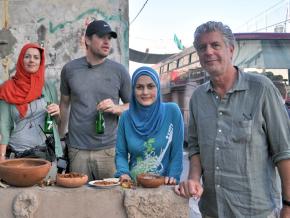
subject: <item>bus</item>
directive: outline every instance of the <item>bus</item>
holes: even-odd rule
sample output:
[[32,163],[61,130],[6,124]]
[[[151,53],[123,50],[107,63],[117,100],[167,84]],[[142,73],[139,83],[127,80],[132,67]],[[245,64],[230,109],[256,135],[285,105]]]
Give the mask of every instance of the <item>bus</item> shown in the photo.
[[[289,85],[290,75],[290,33],[262,33],[256,32],[254,33],[235,33],[234,35],[236,40],[233,61],[234,65],[245,71],[250,71],[260,73],[270,72],[280,74],[284,77],[288,77],[288,81],[284,81]],[[161,61],[152,67],[159,73],[161,86],[161,91],[164,102],[176,102],[179,106],[183,115],[185,128],[185,147],[187,144],[187,129],[189,118],[189,100],[194,89],[199,85],[209,80],[209,76],[201,67],[197,53],[194,47],[192,46],[185,49],[181,52],[173,55]]]

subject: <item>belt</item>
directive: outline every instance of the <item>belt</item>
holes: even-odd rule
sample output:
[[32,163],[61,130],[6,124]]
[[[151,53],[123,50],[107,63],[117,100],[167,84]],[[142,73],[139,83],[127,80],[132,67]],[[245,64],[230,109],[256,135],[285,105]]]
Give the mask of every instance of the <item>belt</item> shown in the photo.
[[18,158],[30,156],[34,156],[35,152],[46,152],[47,150],[46,146],[36,146],[36,147],[19,152],[11,149],[11,146],[6,153],[6,157],[11,158]]

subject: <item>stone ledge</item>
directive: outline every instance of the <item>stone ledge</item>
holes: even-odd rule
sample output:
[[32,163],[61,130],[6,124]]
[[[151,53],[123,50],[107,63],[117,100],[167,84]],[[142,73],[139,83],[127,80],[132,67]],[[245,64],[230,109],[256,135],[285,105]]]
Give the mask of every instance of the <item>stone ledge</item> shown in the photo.
[[0,188],[0,200],[1,204],[0,217],[11,218],[61,218],[65,217],[70,218],[94,218],[98,217],[107,218],[147,218],[151,217],[178,218],[185,218],[189,217],[189,213],[188,200],[175,195],[172,188],[164,186],[156,189],[146,189],[140,188],[134,189],[124,189],[120,187],[116,187],[109,189],[98,189],[94,187],[84,186],[77,188],[63,188],[55,186],[42,188],[37,186],[26,188],[9,187],[8,189]]

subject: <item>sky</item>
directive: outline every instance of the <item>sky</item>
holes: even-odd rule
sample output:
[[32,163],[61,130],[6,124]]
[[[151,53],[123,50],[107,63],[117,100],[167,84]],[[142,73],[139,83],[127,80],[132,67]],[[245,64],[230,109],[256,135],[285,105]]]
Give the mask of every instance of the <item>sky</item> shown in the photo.
[[[196,27],[201,24],[210,20],[220,21],[229,26],[233,32],[248,32],[256,30],[265,31],[264,27],[283,20],[288,16],[287,9],[290,0],[203,0],[199,1],[193,0],[148,0],[144,8],[135,20],[134,19],[146,1],[147,0],[129,0],[129,19],[130,23],[129,40],[129,44],[130,48],[145,52],[146,49],[149,49],[149,53],[174,53],[180,51],[174,42],[174,33],[179,38],[185,47],[191,46],[193,41],[193,34]],[[130,61],[129,66],[129,72],[133,71],[142,64],[135,63]]]

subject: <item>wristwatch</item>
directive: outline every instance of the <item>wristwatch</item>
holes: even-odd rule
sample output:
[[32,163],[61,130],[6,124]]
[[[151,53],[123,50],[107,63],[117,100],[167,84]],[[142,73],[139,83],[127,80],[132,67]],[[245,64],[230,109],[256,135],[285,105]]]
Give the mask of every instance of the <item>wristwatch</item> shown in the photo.
[[282,198],[283,205],[290,206],[290,201],[283,199]]

